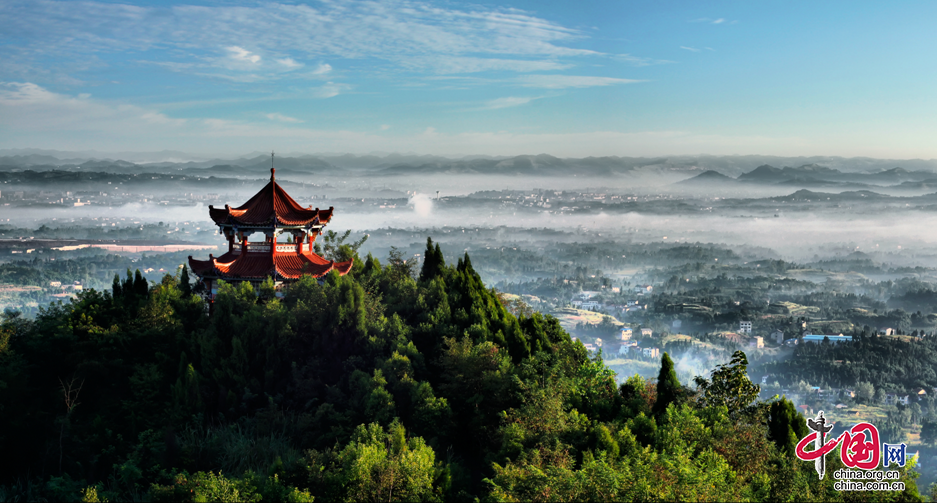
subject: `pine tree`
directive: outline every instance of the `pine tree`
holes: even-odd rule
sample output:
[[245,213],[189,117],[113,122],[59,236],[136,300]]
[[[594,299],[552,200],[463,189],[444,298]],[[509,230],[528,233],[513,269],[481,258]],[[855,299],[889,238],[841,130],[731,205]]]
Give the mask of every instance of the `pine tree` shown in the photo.
[[770,404],[769,412],[770,416],[768,422],[769,436],[776,444],[781,452],[793,455],[797,442],[809,433],[803,416],[798,413],[793,403],[785,398]]
[[665,411],[668,405],[677,401],[681,393],[681,385],[674,369],[674,364],[668,353],[665,352],[662,357],[661,364],[657,385],[657,398],[653,408],[653,412],[656,416]]
[[121,296],[122,292],[121,283],[119,274],[115,274],[112,286],[112,290],[113,298],[117,299]]
[[432,239],[428,236],[424,262],[420,276],[420,281],[430,281],[440,274],[445,266],[444,257],[438,243],[433,247]]
[[133,290],[134,294],[142,297],[146,297],[148,293],[149,286],[145,278],[143,278],[141,272],[137,268],[133,282]]
[[186,265],[183,264],[179,282],[179,287],[183,295],[187,296],[191,294],[191,289],[190,280]]
[[128,268],[126,272],[126,277],[122,284],[122,293],[123,297],[127,298],[132,296],[134,292],[134,281],[133,274],[129,268]]
[[421,281],[431,280],[435,274],[436,263],[435,258],[435,254],[431,237],[428,237],[426,248],[424,254],[424,260],[419,279]]

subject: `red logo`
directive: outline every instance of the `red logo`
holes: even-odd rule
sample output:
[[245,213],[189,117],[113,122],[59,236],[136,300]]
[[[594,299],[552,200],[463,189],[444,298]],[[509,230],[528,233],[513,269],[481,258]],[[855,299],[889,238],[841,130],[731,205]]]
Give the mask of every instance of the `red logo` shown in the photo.
[[869,423],[858,423],[849,430],[845,431],[838,437],[828,441],[812,451],[805,451],[806,447],[813,442],[816,446],[819,433],[815,431],[801,440],[796,447],[796,454],[799,459],[806,461],[817,460],[835,449],[838,444],[842,444],[841,459],[846,466],[852,468],[859,468],[869,470],[874,469],[880,461],[879,436],[877,428]]

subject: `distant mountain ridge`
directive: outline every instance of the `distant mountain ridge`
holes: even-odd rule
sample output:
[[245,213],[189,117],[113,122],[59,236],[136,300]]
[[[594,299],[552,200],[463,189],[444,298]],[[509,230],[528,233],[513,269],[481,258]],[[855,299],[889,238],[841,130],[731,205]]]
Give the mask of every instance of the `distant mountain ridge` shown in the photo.
[[[677,173],[698,174],[713,171],[733,180],[762,183],[796,183],[821,185],[830,182],[866,184],[897,184],[937,179],[937,160],[887,160],[870,158],[746,156],[713,156],[623,157],[613,156],[574,158],[561,158],[546,154],[507,156],[468,156],[460,158],[410,154],[291,154],[275,158],[277,168],[296,175],[355,175],[384,176],[450,174],[521,176],[623,176],[642,173]],[[221,167],[229,166],[233,176],[256,176],[270,168],[270,154],[256,152],[245,156],[226,158],[211,158],[174,151],[139,153],[66,152],[35,149],[2,149],[0,153],[0,170],[35,169],[100,169],[122,173],[138,173],[144,171],[196,174],[195,170],[212,169],[213,174]],[[711,174],[697,180],[713,182]]]

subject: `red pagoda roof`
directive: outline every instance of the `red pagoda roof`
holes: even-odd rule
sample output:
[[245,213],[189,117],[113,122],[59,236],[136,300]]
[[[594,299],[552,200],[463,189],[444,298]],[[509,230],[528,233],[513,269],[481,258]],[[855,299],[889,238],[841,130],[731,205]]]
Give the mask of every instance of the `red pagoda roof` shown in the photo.
[[299,205],[275,180],[275,169],[271,169],[271,178],[269,183],[245,203],[237,208],[231,208],[226,204],[225,209],[210,207],[210,217],[218,225],[229,224],[252,225],[273,224],[276,216],[276,223],[284,225],[307,225],[313,223],[327,223],[332,216],[333,208],[325,210],[313,209]]
[[279,275],[281,278],[297,279],[306,274],[318,278],[336,269],[341,275],[347,274],[353,265],[353,260],[342,262],[330,261],[314,253],[287,253],[272,255],[268,253],[256,253],[236,254],[229,252],[219,257],[206,260],[194,260],[190,255],[189,264],[192,271],[200,276],[207,275],[216,275],[220,278],[245,279],[262,279]]

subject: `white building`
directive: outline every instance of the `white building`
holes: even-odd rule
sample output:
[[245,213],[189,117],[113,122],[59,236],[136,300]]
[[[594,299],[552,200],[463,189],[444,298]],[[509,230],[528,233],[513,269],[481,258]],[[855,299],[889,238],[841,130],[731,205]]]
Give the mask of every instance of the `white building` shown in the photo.
[[771,339],[772,339],[778,344],[782,344],[784,340],[784,335],[783,331],[779,330],[776,330],[771,333]]
[[633,335],[633,330],[630,328],[626,327],[621,329],[621,339],[622,341],[626,341],[631,339]]
[[653,334],[653,330],[648,328],[643,328],[642,327],[641,332],[642,337],[651,337]]
[[643,356],[648,357],[655,358],[659,356],[660,352],[659,348],[643,348],[642,351]]
[[753,322],[745,320],[747,321],[740,321],[740,325],[739,332],[743,334],[750,335],[752,330],[752,323]]
[[580,309],[592,311],[594,311],[598,309],[600,305],[599,302],[595,301],[584,301],[586,302],[582,302]]

